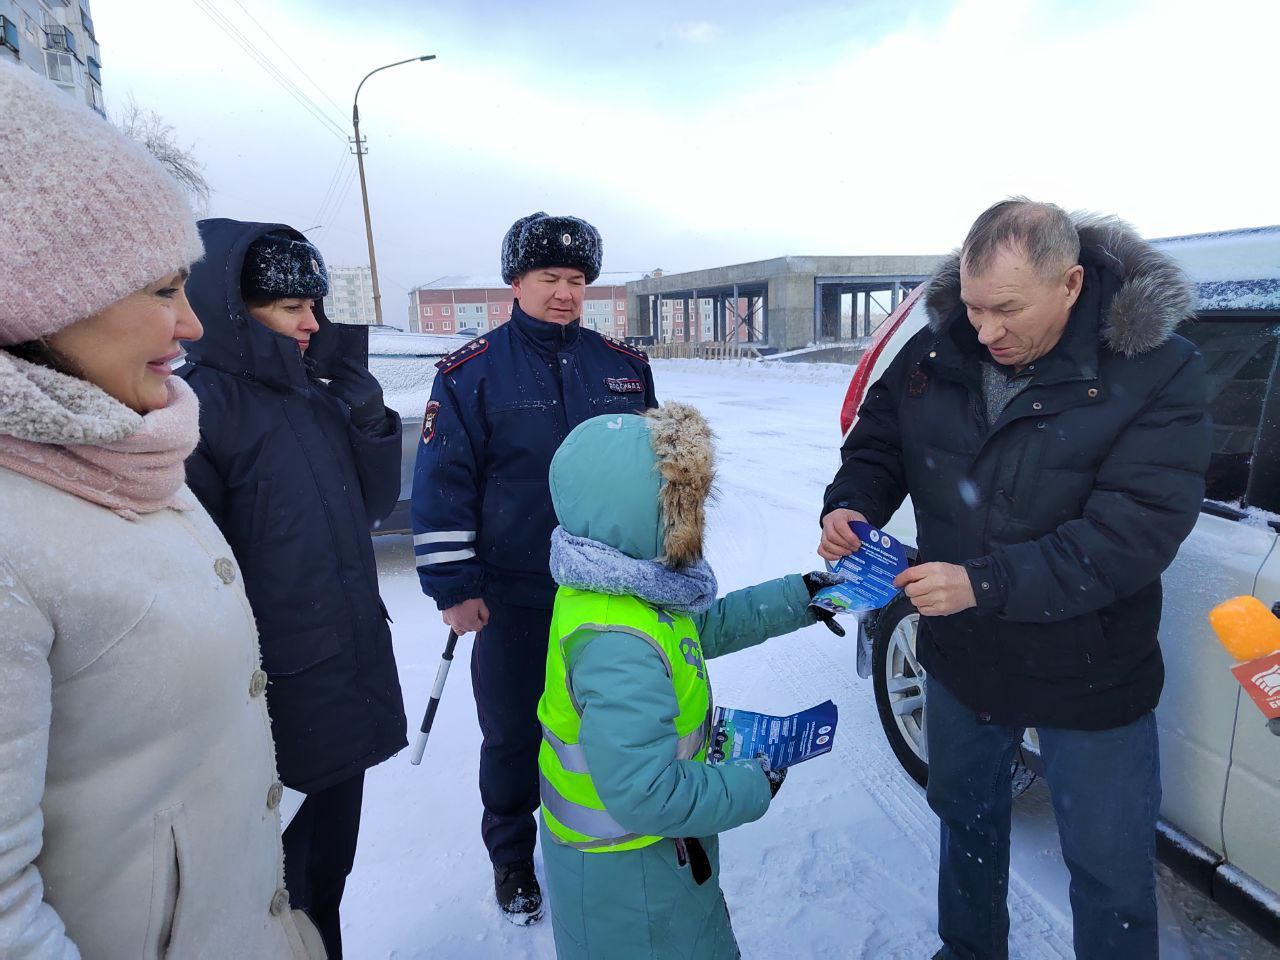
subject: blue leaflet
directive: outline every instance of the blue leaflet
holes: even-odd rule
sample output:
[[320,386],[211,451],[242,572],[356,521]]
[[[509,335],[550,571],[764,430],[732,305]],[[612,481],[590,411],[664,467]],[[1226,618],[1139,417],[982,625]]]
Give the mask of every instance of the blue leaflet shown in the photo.
[[908,565],[905,549],[897,539],[863,521],[850,521],[850,527],[863,543],[859,550],[828,566],[830,572],[841,577],[843,582],[817,591],[811,604],[835,613],[858,612],[879,609],[889,603],[897,593],[892,582]]
[[797,714],[780,717],[731,708],[716,707],[713,718],[713,733],[709,759],[712,764],[734,760],[751,759],[764,754],[772,769],[781,769],[831,751],[838,715],[837,706],[829,700]]

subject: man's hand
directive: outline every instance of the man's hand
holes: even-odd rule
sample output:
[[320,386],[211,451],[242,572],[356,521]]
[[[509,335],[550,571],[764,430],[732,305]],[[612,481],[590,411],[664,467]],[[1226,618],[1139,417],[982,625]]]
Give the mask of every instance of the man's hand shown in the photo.
[[822,535],[817,552],[823,559],[833,563],[841,558],[859,550],[861,546],[861,541],[848,526],[851,521],[867,522],[866,517],[859,512],[847,509],[836,509],[831,511],[822,518]]
[[460,637],[468,633],[478,633],[489,622],[490,616],[487,606],[482,598],[473,598],[442,611],[442,620]]
[[899,574],[894,583],[895,587],[902,589],[922,616],[947,616],[975,607],[977,603],[967,571],[962,565],[934,562],[911,567]]

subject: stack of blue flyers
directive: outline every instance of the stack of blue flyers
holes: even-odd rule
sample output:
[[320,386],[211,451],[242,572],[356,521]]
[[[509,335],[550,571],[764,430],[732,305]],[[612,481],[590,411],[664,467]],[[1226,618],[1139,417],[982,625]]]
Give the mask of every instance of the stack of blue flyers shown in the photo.
[[859,550],[827,566],[831,573],[841,578],[841,582],[818,591],[810,604],[834,613],[862,612],[880,609],[889,603],[898,592],[892,582],[908,565],[905,549],[897,539],[863,521],[850,521],[850,527],[863,544]]
[[786,716],[774,716],[738,709],[717,707],[714,712],[709,759],[712,764],[765,756],[772,769],[781,769],[831,751],[838,715],[836,705],[830,700],[797,714]]

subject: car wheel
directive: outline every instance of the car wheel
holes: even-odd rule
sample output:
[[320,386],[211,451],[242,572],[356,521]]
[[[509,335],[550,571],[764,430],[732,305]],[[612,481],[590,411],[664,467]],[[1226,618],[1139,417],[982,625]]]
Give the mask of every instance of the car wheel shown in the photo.
[[[916,656],[919,615],[907,596],[900,594],[876,616],[869,630],[872,641],[872,681],[880,722],[890,746],[905,771],[921,786],[926,786],[928,778],[928,758],[926,736],[925,673]],[[1024,750],[1021,746],[1015,755],[1012,766],[1012,795],[1017,798],[1035,782],[1037,775],[1028,765]]]
[[926,785],[928,772],[925,718],[925,675],[916,658],[916,641],[919,616],[907,597],[900,594],[879,613],[872,627],[872,681],[879,717],[890,746],[903,768],[921,786]]

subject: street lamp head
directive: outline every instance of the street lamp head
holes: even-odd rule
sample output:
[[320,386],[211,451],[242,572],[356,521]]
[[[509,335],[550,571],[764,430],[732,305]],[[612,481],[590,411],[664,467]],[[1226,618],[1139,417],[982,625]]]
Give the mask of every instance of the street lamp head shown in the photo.
[[425,55],[418,58],[419,61],[427,61],[437,59],[436,55]]

